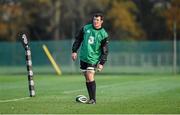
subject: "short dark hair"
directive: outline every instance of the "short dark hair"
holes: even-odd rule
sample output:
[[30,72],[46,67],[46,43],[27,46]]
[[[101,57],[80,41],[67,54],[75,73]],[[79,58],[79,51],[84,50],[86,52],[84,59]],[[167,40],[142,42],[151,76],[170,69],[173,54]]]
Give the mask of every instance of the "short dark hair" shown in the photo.
[[104,17],[102,13],[94,13],[93,18],[96,17],[101,17],[101,20],[104,20]]

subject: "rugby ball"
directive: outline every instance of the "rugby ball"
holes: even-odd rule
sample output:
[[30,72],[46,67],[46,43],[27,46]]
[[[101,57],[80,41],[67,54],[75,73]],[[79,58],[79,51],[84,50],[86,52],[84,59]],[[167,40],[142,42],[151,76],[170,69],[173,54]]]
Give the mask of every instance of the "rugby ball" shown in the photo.
[[83,95],[79,95],[77,96],[76,97],[76,102],[82,103],[86,103],[88,99],[87,98],[87,97]]

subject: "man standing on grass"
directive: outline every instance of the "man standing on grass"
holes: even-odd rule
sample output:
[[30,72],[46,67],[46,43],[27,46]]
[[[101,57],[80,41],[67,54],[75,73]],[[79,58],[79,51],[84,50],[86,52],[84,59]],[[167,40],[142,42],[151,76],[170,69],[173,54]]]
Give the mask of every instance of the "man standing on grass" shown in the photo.
[[104,65],[107,59],[108,51],[108,35],[104,28],[102,27],[103,21],[103,15],[100,13],[96,13],[92,18],[92,23],[90,24],[85,25],[79,32],[75,38],[76,38],[74,44],[73,42],[72,51],[72,59],[74,62],[77,58],[77,51],[81,45],[80,52],[80,68],[82,71],[84,75],[86,80],[86,84],[89,96],[89,102],[88,100],[87,104],[96,104],[96,83],[94,78],[96,67],[98,71],[102,71]]

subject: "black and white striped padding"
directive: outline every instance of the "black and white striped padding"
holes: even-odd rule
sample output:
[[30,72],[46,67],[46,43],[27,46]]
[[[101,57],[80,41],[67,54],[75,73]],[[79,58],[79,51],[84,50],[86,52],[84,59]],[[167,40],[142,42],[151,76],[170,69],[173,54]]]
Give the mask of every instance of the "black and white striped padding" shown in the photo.
[[25,49],[26,64],[27,65],[28,77],[29,89],[30,95],[31,97],[35,96],[35,91],[33,77],[32,63],[31,56],[31,52],[30,48],[28,44],[28,40],[25,34],[23,34],[22,37],[22,43]]

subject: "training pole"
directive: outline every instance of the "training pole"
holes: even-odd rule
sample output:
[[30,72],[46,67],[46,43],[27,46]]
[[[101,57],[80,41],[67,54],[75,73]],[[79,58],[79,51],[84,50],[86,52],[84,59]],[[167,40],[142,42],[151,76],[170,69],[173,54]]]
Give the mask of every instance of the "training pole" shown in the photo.
[[45,44],[43,45],[43,49],[51,63],[55,70],[58,75],[62,75],[61,69],[60,68],[55,61],[50,52]]
[[24,33],[22,36],[22,41],[21,39],[24,48],[25,50],[26,63],[27,67],[28,75],[28,79],[29,89],[30,97],[34,97],[35,95],[35,91],[33,77],[32,63],[31,56],[31,52],[30,48],[28,44],[28,40],[26,35]]

